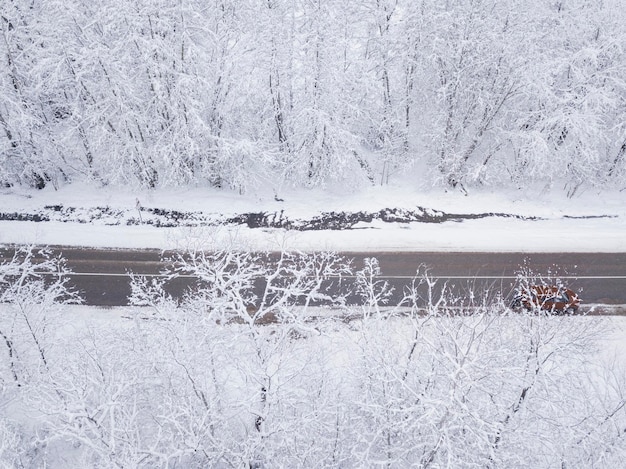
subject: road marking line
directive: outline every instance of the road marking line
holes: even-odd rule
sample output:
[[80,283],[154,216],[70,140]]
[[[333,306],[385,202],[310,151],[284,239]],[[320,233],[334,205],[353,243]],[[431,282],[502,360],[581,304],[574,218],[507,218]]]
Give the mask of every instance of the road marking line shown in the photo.
[[[166,278],[171,276],[167,274],[151,274],[131,272],[127,273],[104,273],[82,272],[71,272],[63,275],[76,277],[80,276],[89,277],[87,276],[98,277],[128,277],[132,275],[139,277],[153,277]],[[518,276],[499,276],[495,275],[491,276],[471,275],[432,275],[428,278],[439,279],[475,279],[479,280],[484,279],[518,279]],[[554,278],[572,280],[592,279],[597,280],[606,280],[613,279],[617,280],[626,279],[626,275],[604,276],[563,276],[555,275]],[[379,280],[390,279],[414,279],[418,280],[423,277],[419,277],[406,275],[383,275],[374,277]],[[352,275],[332,276],[327,278],[334,278],[355,279],[359,277]],[[178,278],[199,278],[195,275],[186,274],[174,275]],[[60,274],[53,272],[41,272],[37,275],[57,276]],[[539,281],[542,277],[538,276]]]

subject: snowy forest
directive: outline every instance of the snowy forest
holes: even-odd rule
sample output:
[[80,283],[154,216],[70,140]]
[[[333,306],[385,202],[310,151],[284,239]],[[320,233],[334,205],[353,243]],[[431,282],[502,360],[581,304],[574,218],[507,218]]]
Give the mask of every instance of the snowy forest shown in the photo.
[[[234,244],[209,246],[213,225],[194,229],[203,212],[190,212],[190,226],[181,225],[181,250],[162,253],[164,269],[158,276],[130,276],[131,305],[117,309],[89,308],[71,284],[66,260],[44,248],[22,246],[0,263],[0,468],[425,468],[616,468],[626,460],[626,369],[612,338],[622,318],[561,315],[539,309],[514,311],[506,292],[479,289],[471,280],[459,290],[421,265],[395,301],[374,256],[358,267],[338,253],[286,251],[290,235],[274,238],[284,244],[272,256]],[[280,203],[278,188],[304,188],[307,195],[332,186],[352,191],[402,182],[467,195],[483,187],[514,191],[535,183],[573,199],[587,188],[626,191],[626,7],[619,0],[0,0],[0,187],[3,192],[41,193],[66,187],[127,188],[151,194],[172,187],[211,188],[238,197],[269,186]],[[94,197],[98,236],[81,238],[80,245],[110,237],[145,240],[158,237],[147,229],[134,238],[115,217],[135,223],[127,204],[118,209],[109,197]],[[521,224],[487,226],[487,240],[519,229],[527,214],[437,212],[419,205],[411,214],[459,218],[501,217]],[[598,215],[617,222],[605,228],[559,212],[559,217],[591,232],[593,245],[621,245],[620,215]],[[89,210],[57,203],[44,209],[73,214],[75,223],[37,224],[36,235],[59,228],[66,244]],[[150,227],[167,213],[132,196],[140,224]],[[516,286],[553,285],[559,280],[520,270]],[[183,298],[171,297],[168,288],[179,279],[196,279]],[[25,225],[13,224],[4,231],[27,238]],[[239,225],[236,216],[218,214],[216,219]],[[557,231],[572,236],[569,223]],[[7,214],[17,199],[7,197]]]
[[3,0],[0,5],[0,183],[5,186],[58,187],[78,180],[150,188],[187,185],[219,187],[244,193],[264,184],[312,187],[338,182],[348,187],[388,183],[402,176],[435,187],[468,192],[476,186],[522,187],[529,181],[539,181],[573,196],[582,183],[595,187],[623,189],[626,170],[626,13],[621,0],[183,0],[98,0]]
[[[303,254],[283,253],[269,266],[259,254],[225,251],[179,253],[173,260],[171,275],[197,275],[198,291],[177,302],[166,293],[167,279],[132,278],[133,302],[141,308],[101,312],[100,319],[65,304],[80,300],[67,286],[64,260],[24,246],[0,268],[0,468],[407,468],[469,468],[508,469],[542,468],[581,469],[622,467],[626,456],[626,372],[620,357],[597,351],[610,335],[609,318],[575,317],[536,311],[513,313],[497,293],[475,290],[470,302],[452,294],[421,269],[400,303],[389,303],[389,285],[381,279],[379,264],[373,257],[357,272],[347,259],[332,253]],[[325,280],[354,274],[361,305],[349,305],[326,294]],[[254,298],[249,288],[260,275],[268,280],[262,294]],[[520,273],[520,282],[537,282],[530,272]],[[312,307],[323,298],[329,308]]]

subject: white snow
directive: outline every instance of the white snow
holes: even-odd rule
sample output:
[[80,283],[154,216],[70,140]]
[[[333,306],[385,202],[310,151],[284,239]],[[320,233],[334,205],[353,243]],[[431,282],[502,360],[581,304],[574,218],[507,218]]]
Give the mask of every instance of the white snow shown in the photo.
[[49,188],[39,191],[4,189],[0,194],[0,213],[27,212],[56,204],[88,210],[97,206],[127,211],[130,216],[138,217],[137,200],[144,207],[229,216],[249,212],[281,212],[292,219],[306,219],[331,211],[375,211],[385,208],[415,209],[419,207],[458,214],[470,214],[491,212],[541,218],[537,220],[495,217],[460,222],[428,223],[387,223],[380,221],[359,224],[356,229],[340,231],[287,231],[279,229],[250,229],[245,226],[160,228],[147,225],[107,225],[105,220],[93,223],[0,221],[0,244],[24,243],[121,248],[146,248],[171,249],[192,243],[200,247],[234,246],[240,249],[274,250],[279,249],[358,251],[472,251],[527,252],[626,252],[626,192],[585,192],[570,200],[559,189],[494,192],[475,190],[468,196],[453,192],[419,190],[405,185],[372,187],[348,193],[340,188],[321,190],[288,189],[276,195],[272,192],[241,195],[228,191],[209,189],[164,189],[141,192],[120,187],[93,188],[86,184],[73,184],[56,190]]

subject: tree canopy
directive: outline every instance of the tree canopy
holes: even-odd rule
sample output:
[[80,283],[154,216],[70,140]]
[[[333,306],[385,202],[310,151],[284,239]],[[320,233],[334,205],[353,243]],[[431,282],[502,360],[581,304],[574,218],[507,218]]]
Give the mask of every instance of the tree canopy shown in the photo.
[[202,184],[245,191],[267,182],[309,187],[338,181],[349,186],[387,183],[400,175],[410,175],[437,186],[467,191],[475,185],[520,186],[529,180],[565,181],[565,190],[572,196],[582,183],[622,189],[626,167],[626,12],[619,1],[565,0],[546,2],[535,0],[271,0],[155,1],[7,0],[0,5],[0,185],[59,186],[85,177],[100,184],[127,184],[144,187]]

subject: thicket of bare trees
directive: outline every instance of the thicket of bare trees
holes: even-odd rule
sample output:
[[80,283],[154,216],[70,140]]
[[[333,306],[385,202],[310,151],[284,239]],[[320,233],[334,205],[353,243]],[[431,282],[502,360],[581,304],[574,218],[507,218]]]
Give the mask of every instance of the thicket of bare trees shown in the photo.
[[401,0],[334,1],[286,0],[246,1],[104,1],[10,0],[0,3],[0,184],[61,185],[83,177],[104,185],[122,183],[148,187],[202,183],[244,191],[263,183],[314,186],[338,180],[351,185],[384,184],[401,174],[466,191],[478,184],[522,185],[529,180],[565,183],[565,190],[573,196],[581,183],[622,188],[626,164],[626,71],[624,11],[619,0],[500,1],[492,0],[417,1]]
[[[379,268],[374,258],[356,276],[363,306],[347,307],[342,299],[328,297],[325,286],[353,271],[345,260],[327,252],[313,257],[285,253],[268,261],[252,254],[223,251],[209,255],[192,251],[176,259],[171,275],[194,274],[199,277],[198,290],[179,303],[168,297],[161,283],[134,278],[133,300],[145,306],[101,321],[79,319],[59,304],[72,299],[63,288],[61,259],[32,264],[32,250],[24,249],[13,261],[0,265],[0,339],[0,467],[408,467],[569,468],[618,467],[626,455],[626,377],[623,367],[600,359],[595,350],[607,331],[603,320],[510,311],[498,301],[475,300],[471,310],[440,290],[429,277],[419,271],[401,306],[384,304],[388,286],[378,278]],[[333,309],[310,308],[316,302]]]

